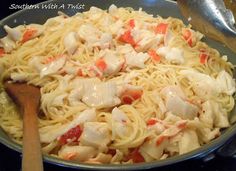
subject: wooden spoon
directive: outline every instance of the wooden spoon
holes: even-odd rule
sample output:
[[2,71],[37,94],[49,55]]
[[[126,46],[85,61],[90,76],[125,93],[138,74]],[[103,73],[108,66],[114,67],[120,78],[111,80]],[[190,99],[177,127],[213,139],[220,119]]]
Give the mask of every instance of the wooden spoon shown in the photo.
[[39,88],[29,85],[25,83],[11,83],[7,82],[4,84],[5,88],[5,89],[8,94],[19,107],[20,107],[23,118],[23,149],[22,170],[25,171],[43,171],[43,166],[41,150],[39,133],[38,130],[38,125],[37,116],[40,99],[40,93]]

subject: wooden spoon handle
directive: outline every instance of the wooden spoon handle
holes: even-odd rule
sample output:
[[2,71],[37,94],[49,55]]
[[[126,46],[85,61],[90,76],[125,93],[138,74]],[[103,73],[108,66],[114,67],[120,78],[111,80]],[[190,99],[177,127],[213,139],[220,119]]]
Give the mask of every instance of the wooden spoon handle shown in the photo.
[[22,167],[22,171],[43,171],[43,166],[41,149],[40,140],[38,129],[37,111],[37,107],[36,107],[29,102],[28,104],[24,106],[23,121],[23,154]]

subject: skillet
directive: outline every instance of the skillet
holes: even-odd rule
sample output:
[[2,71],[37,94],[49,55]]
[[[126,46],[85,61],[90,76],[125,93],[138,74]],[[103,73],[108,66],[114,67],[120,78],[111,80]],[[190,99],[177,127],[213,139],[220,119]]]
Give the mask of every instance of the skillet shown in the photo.
[[[65,0],[52,0],[37,4],[33,9],[26,9],[19,11],[0,21],[0,37],[4,37],[6,33],[3,29],[3,25],[8,24],[11,28],[21,24],[25,24],[36,23],[43,24],[48,18],[56,16],[59,10],[71,16],[77,12],[81,12],[89,10],[90,6],[95,6],[103,9],[107,9],[112,3],[119,7],[131,7],[136,10],[140,7],[145,11],[150,14],[159,15],[165,18],[170,16],[184,20],[185,23],[188,23],[182,17],[176,3],[172,1],[168,0],[118,0],[120,1],[114,0],[88,0],[90,1],[82,0],[67,1]],[[80,163],[76,163],[71,161],[67,161],[49,156],[44,154],[44,161],[46,162],[64,167],[81,169],[92,170],[140,170],[160,167],[184,161],[191,159],[201,159],[205,160],[209,158],[208,156],[213,154],[226,156],[234,154],[236,150],[234,151],[229,151],[227,150],[233,141],[232,141],[236,132],[236,124],[233,124],[236,119],[236,110],[235,107],[229,116],[232,124],[232,126],[222,131],[222,135],[209,143],[195,150],[185,154],[168,158],[163,160],[146,163],[133,164],[123,165],[113,165],[109,164],[96,165]],[[236,55],[222,44],[215,41],[207,38],[202,41],[207,42],[211,47],[218,49],[221,54],[227,55],[229,60],[234,64],[236,64]],[[7,147],[16,151],[21,152],[21,146],[12,141],[2,129],[0,129],[0,143],[4,144]]]

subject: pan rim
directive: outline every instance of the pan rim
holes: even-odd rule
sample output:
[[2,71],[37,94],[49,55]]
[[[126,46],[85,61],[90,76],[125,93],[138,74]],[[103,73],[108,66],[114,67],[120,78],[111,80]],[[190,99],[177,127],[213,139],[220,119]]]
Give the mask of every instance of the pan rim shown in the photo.
[[[236,131],[236,124],[235,124],[230,127],[226,129],[226,130],[222,135],[206,144],[205,144],[197,149],[182,155],[175,156],[162,160],[158,160],[151,162],[142,163],[134,164],[99,164],[88,164],[69,161],[68,161],[47,155],[44,155],[43,158],[44,162],[63,167],[70,168],[82,169],[91,170],[137,170],[148,169],[165,166],[174,164],[195,158],[201,158],[206,156],[221,147],[233,137]],[[11,149],[20,153],[22,149],[21,146],[9,138],[9,139],[3,138],[5,137],[0,136],[0,143]],[[15,17],[22,13],[23,13],[28,10],[26,9],[22,9],[0,20],[0,26],[2,27],[4,22],[11,19],[13,17]],[[50,1],[46,1],[36,4],[47,4],[52,2],[56,2],[59,0],[48,0]],[[174,4],[177,6],[177,2],[176,2],[169,0],[161,0],[159,1],[163,1]],[[5,132],[2,128],[0,128],[2,132],[6,133]],[[6,136],[8,136],[7,133]]]

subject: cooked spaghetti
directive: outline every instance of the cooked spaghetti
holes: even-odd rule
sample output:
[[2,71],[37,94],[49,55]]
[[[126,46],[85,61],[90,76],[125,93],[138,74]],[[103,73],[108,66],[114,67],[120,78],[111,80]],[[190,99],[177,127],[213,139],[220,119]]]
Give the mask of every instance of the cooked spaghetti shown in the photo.
[[145,162],[164,159],[173,156],[183,154],[198,148],[220,135],[220,129],[229,127],[228,115],[234,106],[235,81],[232,76],[233,65],[227,61],[227,56],[220,56],[219,52],[201,41],[203,35],[187,26],[180,19],[156,17],[146,13],[140,9],[136,11],[129,8],[118,8],[112,4],[107,11],[92,6],[88,11],[69,17],[63,14],[47,20],[43,25],[35,24],[23,25],[13,28],[3,26],[8,35],[1,39],[0,60],[1,85],[0,102],[0,125],[12,139],[18,143],[22,143],[22,120],[16,107],[4,90],[3,82],[9,80],[16,82],[25,82],[40,87],[41,95],[40,112],[38,116],[41,144],[44,153],[67,160],[89,163],[108,163],[119,164]]

